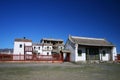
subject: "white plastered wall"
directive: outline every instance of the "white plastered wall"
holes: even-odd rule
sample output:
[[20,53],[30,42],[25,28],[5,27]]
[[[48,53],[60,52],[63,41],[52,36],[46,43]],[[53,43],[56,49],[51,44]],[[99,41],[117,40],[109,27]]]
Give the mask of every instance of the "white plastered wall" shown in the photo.
[[[32,46],[32,42],[14,42],[14,50],[13,54],[24,54],[24,46]],[[27,52],[27,54],[32,54],[32,52]],[[22,45],[21,49],[20,46],[20,45]]]
[[82,52],[81,56],[78,56],[78,45],[76,45],[76,61],[86,61],[86,54],[85,49],[87,48],[83,47],[79,47],[79,50],[82,50]]
[[[69,40],[68,39],[65,45],[65,49],[68,49],[70,52],[70,61],[76,62],[75,61],[75,45]],[[73,46],[69,45],[72,44],[73,44]]]
[[112,50],[112,60],[115,61],[117,55],[117,51],[116,47],[113,47]]

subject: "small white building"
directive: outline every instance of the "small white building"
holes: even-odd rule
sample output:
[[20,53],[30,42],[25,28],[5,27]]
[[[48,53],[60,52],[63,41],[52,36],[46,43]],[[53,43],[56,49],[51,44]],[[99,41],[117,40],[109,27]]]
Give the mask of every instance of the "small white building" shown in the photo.
[[115,59],[116,54],[117,56],[116,48],[113,44],[104,39],[98,38],[93,38],[81,37],[73,36],[69,36],[69,37],[65,45],[65,49],[66,49],[70,50],[71,54],[70,57],[70,61],[76,62],[81,61],[95,60],[104,61],[114,61]]
[[33,53],[37,53],[39,55],[51,55],[52,51],[52,44],[48,44],[40,43],[38,44],[33,44]]
[[33,42],[32,49],[33,47],[33,52],[38,54],[39,55],[43,54],[42,53],[42,44],[34,43]]
[[43,43],[43,47],[42,52],[43,50],[43,55],[52,55],[52,44],[47,44]]
[[43,50],[45,51],[48,50],[52,51],[52,53],[57,52],[55,53],[59,53],[61,52],[59,51],[64,49],[64,43],[62,39],[55,39],[47,38],[43,38],[42,40],[41,38],[41,43],[44,44]]
[[27,49],[32,49],[30,48],[26,48],[28,47],[32,47],[32,40],[27,39],[23,38],[24,39],[15,39],[14,42],[14,49],[13,54],[19,54],[23,55],[26,54],[32,54],[32,51],[31,53],[32,50],[28,50],[28,51],[27,53]]

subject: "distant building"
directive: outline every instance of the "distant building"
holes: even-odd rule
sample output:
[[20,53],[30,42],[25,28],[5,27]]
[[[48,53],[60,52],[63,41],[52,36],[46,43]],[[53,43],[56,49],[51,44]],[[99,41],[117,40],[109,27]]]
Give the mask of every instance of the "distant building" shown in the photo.
[[0,49],[0,54],[13,54],[13,49],[6,48],[4,49]]
[[52,45],[50,44],[38,43],[39,44],[33,43],[33,53],[37,53],[39,55],[51,55],[52,49]]
[[63,40],[59,39],[51,39],[45,38],[41,39],[40,43],[32,43],[32,40],[26,39],[22,38],[24,39],[15,39],[14,44],[14,54],[33,54],[34,53],[40,55],[52,55],[52,53],[59,53],[61,52],[59,51],[64,49],[64,45]]
[[[46,50],[46,52],[43,51],[43,53],[45,53],[48,52],[49,53],[51,52],[51,54],[60,54],[62,58],[63,61],[70,61],[70,51],[64,48],[64,41],[62,39],[50,39],[50,38],[43,38],[43,39],[41,39],[41,44],[45,45],[44,47],[46,47],[48,50]],[[50,51],[50,52],[47,51]],[[49,50],[49,49],[51,49]]]
[[70,50],[71,54],[70,57],[70,61],[78,62],[79,61],[86,61],[93,60],[108,61],[114,61],[115,59],[116,54],[117,56],[116,48],[113,44],[104,39],[96,38],[79,37],[75,36],[69,36],[69,37],[65,45],[65,49],[66,49]]
[[[43,38],[42,40],[41,38],[41,43],[45,45],[50,45],[52,46],[52,53],[59,53],[61,52],[59,51],[64,49],[64,43],[62,39],[55,39]],[[46,46],[46,47],[47,47],[48,46]]]
[[63,40],[59,39],[52,39],[48,38],[44,38],[42,39],[41,39],[40,43],[33,43],[33,52],[35,52],[40,55],[52,55],[52,53],[60,53],[60,50],[64,49],[64,45]]

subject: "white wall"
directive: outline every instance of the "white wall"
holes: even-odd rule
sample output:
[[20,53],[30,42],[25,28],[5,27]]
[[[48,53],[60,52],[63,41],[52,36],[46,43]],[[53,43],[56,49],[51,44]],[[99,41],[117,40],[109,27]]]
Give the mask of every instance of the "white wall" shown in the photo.
[[102,61],[109,61],[110,54],[108,53],[107,52],[105,56],[102,55]]
[[[111,49],[104,48],[99,52],[101,52],[100,55],[100,59],[102,59],[104,61],[109,61],[110,60],[110,56],[112,53],[112,60],[115,61],[115,57],[117,56],[117,52],[116,47],[114,47]],[[105,50],[106,51],[106,55],[104,57],[102,54],[102,50]]]
[[[42,55],[47,55],[48,52],[50,56],[51,54],[52,56],[52,46],[43,46],[42,49],[43,47],[42,51]],[[48,47],[48,48],[47,49],[47,47]]]
[[[33,46],[33,50],[36,51],[38,51],[36,52],[41,54],[39,55],[47,55],[48,52],[50,56],[51,54],[52,56],[52,46],[44,46],[40,45],[42,46],[34,45]],[[35,50],[34,48],[35,46]],[[40,46],[40,50],[39,48]]]
[[[32,42],[14,42],[14,50],[13,54],[24,54],[24,45],[28,46],[32,46]],[[28,52],[28,54],[33,54],[30,52]],[[20,45],[22,45],[21,49],[20,46]]]
[[81,56],[78,56],[78,45],[76,45],[77,49],[76,47],[76,61],[86,61],[86,48],[84,47],[79,47],[79,50],[82,50],[82,52]]
[[50,56],[51,55],[51,51],[43,51],[42,55],[47,55],[48,52]]
[[[104,48],[100,50],[99,49],[100,55],[100,60],[103,61],[110,61],[110,57],[111,51],[109,48]],[[105,55],[103,55],[103,51],[105,51]]]
[[112,58],[114,62],[115,60],[116,55],[117,57],[117,52],[116,47],[113,47],[112,50]]
[[[74,63],[75,59],[75,44],[74,44],[69,40],[68,39],[65,45],[65,49],[71,50],[70,51],[70,61],[73,61]],[[71,45],[72,43],[72,47]]]
[[[42,46],[33,45],[33,51],[37,51],[38,54],[39,52],[41,56],[42,52]],[[35,46],[35,50],[34,48]],[[40,50],[39,48],[40,46]]]
[[64,48],[64,46],[58,46],[59,51],[60,50],[63,50]]

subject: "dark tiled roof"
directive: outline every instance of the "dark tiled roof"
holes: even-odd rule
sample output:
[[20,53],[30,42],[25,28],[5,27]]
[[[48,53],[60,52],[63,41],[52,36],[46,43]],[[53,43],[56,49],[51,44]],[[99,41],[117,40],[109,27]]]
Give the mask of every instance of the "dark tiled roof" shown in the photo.
[[82,45],[95,46],[115,46],[113,44],[104,39],[98,38],[92,38],[82,37],[70,36],[69,38],[72,42]]
[[17,42],[32,42],[32,40],[28,39],[22,39],[18,38],[14,40]]

